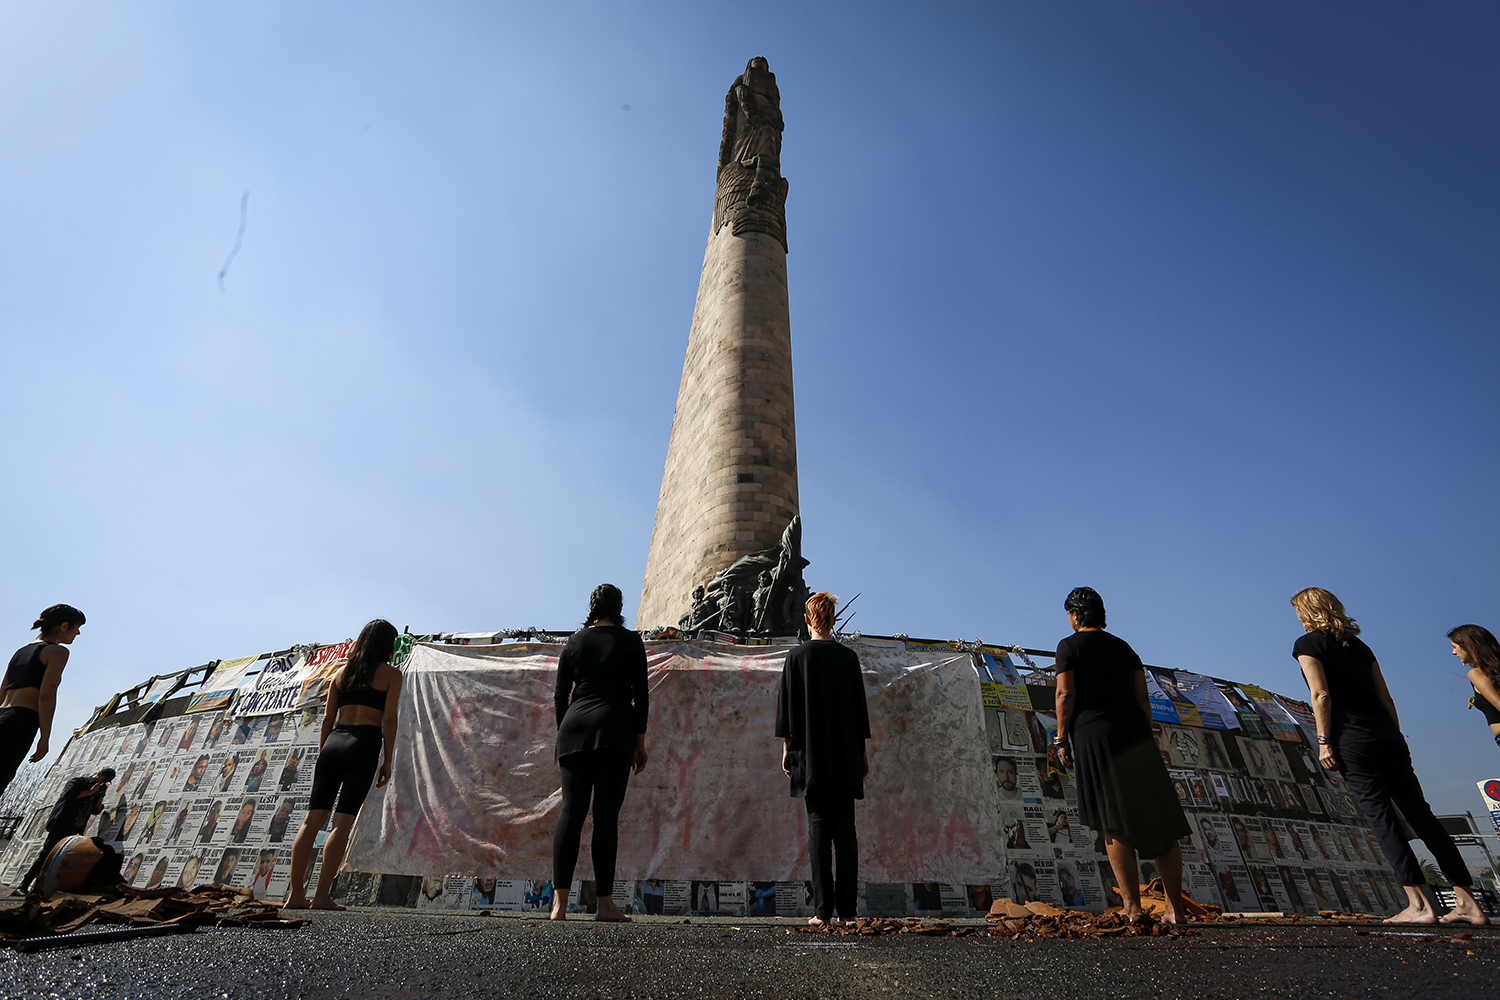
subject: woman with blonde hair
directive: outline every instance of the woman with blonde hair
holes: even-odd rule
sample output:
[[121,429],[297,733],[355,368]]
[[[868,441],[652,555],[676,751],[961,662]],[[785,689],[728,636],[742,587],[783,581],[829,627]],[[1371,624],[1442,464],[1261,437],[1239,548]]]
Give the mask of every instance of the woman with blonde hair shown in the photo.
[[1431,924],[1439,921],[1426,890],[1426,878],[1402,831],[1401,816],[1427,847],[1452,885],[1457,904],[1440,922],[1489,923],[1471,893],[1473,880],[1457,848],[1427,803],[1412,764],[1409,748],[1400,730],[1397,710],[1374,653],[1359,637],[1360,629],[1334,594],[1314,586],[1298,592],[1290,600],[1306,633],[1295,641],[1292,655],[1298,661],[1309,689],[1316,723],[1319,761],[1327,769],[1342,772],[1406,892],[1409,905],[1385,922]]
[[1451,642],[1453,655],[1469,668],[1467,677],[1474,691],[1471,707],[1477,708],[1483,713],[1497,744],[1500,745],[1500,643],[1485,627],[1467,623],[1450,630],[1447,635]]
[[[833,922],[835,912],[845,920],[856,918],[858,879],[858,847],[855,823],[855,800],[864,798],[864,779],[869,772],[864,743],[871,735],[862,669],[857,653],[832,638],[837,598],[825,592],[812,595],[806,602],[805,620],[812,638],[787,652],[778,696],[775,735],[784,740],[782,770],[790,779],[790,796],[804,798],[808,821],[808,839],[815,913],[808,923],[819,927]],[[836,880],[834,868],[835,853],[838,866]]]

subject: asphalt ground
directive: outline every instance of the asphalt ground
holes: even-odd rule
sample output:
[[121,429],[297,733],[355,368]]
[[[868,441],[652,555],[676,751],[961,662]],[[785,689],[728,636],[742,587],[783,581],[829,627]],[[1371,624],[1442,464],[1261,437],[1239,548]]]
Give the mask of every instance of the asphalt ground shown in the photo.
[[793,919],[639,917],[630,925],[599,925],[586,918],[556,924],[528,915],[431,914],[411,910],[373,908],[312,915],[313,924],[300,930],[206,929],[170,937],[67,947],[32,953],[0,952],[0,996],[7,998],[151,998],[333,997],[438,1000],[451,997],[628,998],[703,1000],[716,997],[855,998],[933,997],[1014,1000],[1117,998],[1432,998],[1496,996],[1500,974],[1500,931],[1475,929],[1470,940],[1454,940],[1451,929],[1211,926],[1187,937],[1033,942],[988,937],[938,938],[904,935],[860,938],[789,933]]

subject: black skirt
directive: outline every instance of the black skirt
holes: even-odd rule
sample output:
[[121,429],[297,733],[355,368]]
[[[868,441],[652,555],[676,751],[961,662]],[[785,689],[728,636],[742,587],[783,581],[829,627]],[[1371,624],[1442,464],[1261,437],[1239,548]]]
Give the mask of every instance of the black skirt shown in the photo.
[[1178,840],[1191,831],[1154,739],[1149,720],[1134,706],[1126,709],[1080,713],[1071,733],[1081,820],[1090,827],[1123,839],[1142,857],[1155,858],[1167,854]]

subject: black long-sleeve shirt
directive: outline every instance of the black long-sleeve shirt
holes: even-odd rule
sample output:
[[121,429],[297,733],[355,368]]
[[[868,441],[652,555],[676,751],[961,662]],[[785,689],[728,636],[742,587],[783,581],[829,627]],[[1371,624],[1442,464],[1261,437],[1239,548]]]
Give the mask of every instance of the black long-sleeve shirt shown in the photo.
[[56,801],[44,828],[50,833],[73,834],[81,832],[86,826],[89,818],[102,810],[103,791],[92,795],[87,794],[94,784],[95,778],[91,776],[71,779]]
[[554,699],[558,724],[556,758],[600,748],[634,745],[636,734],[646,732],[649,709],[646,654],[641,635],[622,626],[606,625],[583,628],[570,637],[560,655]]
[[792,797],[802,797],[809,792],[845,795],[863,799],[864,743],[871,735],[862,669],[856,652],[834,640],[810,640],[788,651],[777,701],[776,735],[787,741]]

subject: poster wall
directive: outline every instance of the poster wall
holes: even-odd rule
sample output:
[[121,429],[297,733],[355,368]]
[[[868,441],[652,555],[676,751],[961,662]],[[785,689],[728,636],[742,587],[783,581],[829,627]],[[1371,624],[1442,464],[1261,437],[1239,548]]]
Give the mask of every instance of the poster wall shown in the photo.
[[[863,913],[980,914],[999,896],[1097,911],[1118,903],[1101,837],[1082,823],[1073,778],[1050,753],[1052,688],[1026,682],[1003,649],[966,650],[949,644],[864,639],[855,644],[865,669],[872,725],[867,797],[859,807]],[[302,821],[316,761],[324,682],[348,651],[343,645],[223,662],[178,716],[96,729],[70,740],[0,861],[0,882],[14,883],[42,844],[46,814],[66,780],[110,766],[118,776],[89,830],[122,850],[127,880],[140,887],[226,882],[275,900],[288,890],[291,842]],[[559,803],[552,743],[556,644],[519,643],[488,647],[417,643],[407,664],[393,782],[371,793],[354,831],[347,865],[356,870],[421,876],[419,907],[545,911],[551,906],[550,841]],[[652,700],[648,769],[633,781],[623,817],[617,900],[634,913],[808,914],[805,812],[788,794],[772,729],[783,648],[697,642],[649,643]],[[1236,912],[1396,911],[1405,898],[1342,780],[1318,767],[1304,734],[1306,705],[1272,693],[1177,670],[1150,675],[1156,742],[1193,831],[1182,843],[1187,889],[1194,898]],[[586,850],[569,900],[574,909],[591,908],[594,894]],[[1489,801],[1500,803],[1499,780],[1479,784]]]

